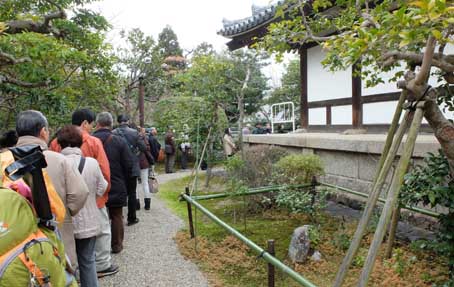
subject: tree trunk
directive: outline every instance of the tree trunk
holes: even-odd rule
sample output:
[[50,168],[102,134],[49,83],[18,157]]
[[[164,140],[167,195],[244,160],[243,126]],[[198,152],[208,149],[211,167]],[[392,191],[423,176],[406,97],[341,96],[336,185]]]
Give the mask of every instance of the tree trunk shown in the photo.
[[244,96],[246,89],[247,89],[251,74],[251,69],[248,65],[245,78],[241,89],[239,95],[237,95],[239,112],[239,148],[241,152],[242,158],[244,158],[243,145],[243,133],[242,135],[244,116]]
[[214,142],[216,138],[216,131],[218,119],[218,105],[216,102],[214,105],[214,114],[213,119],[212,126],[215,131],[208,140],[209,142],[209,147],[207,155],[207,169],[206,176],[205,187],[208,187],[211,179],[212,172],[212,168],[213,164],[212,163],[214,146]]
[[241,93],[238,97],[239,117],[238,127],[239,131],[238,146],[241,153],[241,157],[244,158],[243,143],[243,134],[242,129],[243,131],[244,111],[243,95]]
[[454,178],[454,124],[447,120],[441,111],[438,105],[435,100],[431,99],[426,100],[425,109],[425,117],[431,127],[434,131],[435,136],[439,142],[444,153],[448,160],[450,167],[451,176]]

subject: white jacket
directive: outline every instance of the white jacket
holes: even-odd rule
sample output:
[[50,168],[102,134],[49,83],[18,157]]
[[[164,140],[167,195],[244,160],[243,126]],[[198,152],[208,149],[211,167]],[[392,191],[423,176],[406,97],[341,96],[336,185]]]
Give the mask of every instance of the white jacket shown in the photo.
[[233,154],[235,149],[236,149],[233,138],[229,135],[228,134],[224,134],[223,140],[223,144],[224,150],[226,156],[229,156]]
[[[85,165],[82,172],[82,176],[89,190],[89,194],[86,202],[84,206],[77,215],[73,216],[72,218],[74,230],[74,235],[76,239],[83,239],[93,237],[99,234],[100,226],[99,212],[96,203],[96,197],[102,196],[106,190],[108,185],[107,181],[104,178],[98,163],[94,158],[86,157]],[[72,163],[77,170],[81,160],[82,152],[79,148],[75,148],[67,147],[60,152],[67,157]]]

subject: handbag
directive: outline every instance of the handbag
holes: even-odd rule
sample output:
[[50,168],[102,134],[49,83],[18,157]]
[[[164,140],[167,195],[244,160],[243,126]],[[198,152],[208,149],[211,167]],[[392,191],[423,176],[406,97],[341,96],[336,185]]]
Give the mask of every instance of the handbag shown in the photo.
[[149,178],[149,189],[151,193],[158,193],[159,189],[159,186],[158,181],[156,177],[153,176]]
[[160,149],[159,152],[157,161],[159,162],[163,162],[165,159],[165,153],[163,149]]

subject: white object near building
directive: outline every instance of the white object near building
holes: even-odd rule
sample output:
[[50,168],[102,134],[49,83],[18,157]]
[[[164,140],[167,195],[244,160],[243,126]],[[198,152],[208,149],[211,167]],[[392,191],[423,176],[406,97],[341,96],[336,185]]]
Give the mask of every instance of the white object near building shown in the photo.
[[274,126],[275,124],[279,124],[292,123],[292,128],[294,132],[295,130],[295,107],[293,102],[282,102],[284,103],[279,103],[271,105],[271,123],[272,133],[274,133]]

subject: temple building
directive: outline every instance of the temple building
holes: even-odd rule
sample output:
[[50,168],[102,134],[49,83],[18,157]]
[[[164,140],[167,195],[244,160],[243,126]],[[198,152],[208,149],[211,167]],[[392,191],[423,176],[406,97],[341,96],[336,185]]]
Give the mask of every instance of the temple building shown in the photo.
[[[338,132],[350,129],[365,129],[369,132],[385,132],[392,118],[400,93],[395,83],[387,83],[394,73],[383,73],[382,78],[385,83],[370,88],[366,87],[360,77],[353,76],[351,67],[344,71],[332,72],[324,68],[321,63],[325,56],[325,53],[320,46],[315,43],[308,43],[301,46],[293,47],[295,52],[298,52],[300,59],[301,82],[300,113],[300,126],[309,131],[334,131]],[[270,24],[281,19],[275,16],[278,6],[284,1],[278,1],[277,3],[266,7],[252,6],[252,15],[246,18],[232,21],[223,19],[223,29],[217,33],[227,38],[230,41],[226,44],[231,51],[249,46],[263,37],[267,32]],[[431,132],[426,123],[423,127],[423,131]],[[454,52],[454,46],[445,48]],[[436,79],[432,79],[434,86]],[[454,114],[448,115],[453,118]]]

